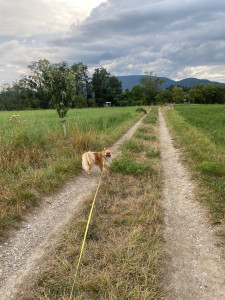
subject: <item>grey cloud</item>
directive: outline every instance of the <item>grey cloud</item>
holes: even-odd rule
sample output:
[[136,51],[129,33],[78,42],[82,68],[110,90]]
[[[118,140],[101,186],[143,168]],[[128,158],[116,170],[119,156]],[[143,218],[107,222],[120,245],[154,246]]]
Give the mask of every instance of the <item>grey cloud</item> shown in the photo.
[[[42,55],[46,53],[50,58],[66,60],[72,63],[81,61],[91,67],[105,66],[110,72],[118,75],[133,74],[143,74],[146,70],[155,72],[160,76],[166,76],[175,79],[190,72],[189,77],[195,74],[192,68],[198,68],[199,75],[204,65],[204,76],[207,69],[212,71],[218,70],[221,79],[221,69],[216,66],[225,65],[225,30],[225,0],[219,0],[160,0],[108,0],[92,10],[90,16],[82,22],[72,24],[68,32],[52,38],[46,36],[39,39],[43,45],[43,49],[39,51]],[[35,41],[39,38],[34,36]],[[224,72],[224,83],[225,81],[225,70]]]

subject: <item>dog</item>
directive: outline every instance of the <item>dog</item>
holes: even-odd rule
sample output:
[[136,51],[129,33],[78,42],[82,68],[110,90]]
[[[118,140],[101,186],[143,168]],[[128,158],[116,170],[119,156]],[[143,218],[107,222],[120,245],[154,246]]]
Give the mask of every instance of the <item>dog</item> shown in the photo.
[[104,160],[110,160],[111,158],[111,153],[110,149],[108,149],[104,148],[102,152],[85,152],[82,156],[82,165],[83,169],[87,172],[87,177],[90,178],[90,172],[93,166],[94,165],[98,165],[101,172],[103,171]]

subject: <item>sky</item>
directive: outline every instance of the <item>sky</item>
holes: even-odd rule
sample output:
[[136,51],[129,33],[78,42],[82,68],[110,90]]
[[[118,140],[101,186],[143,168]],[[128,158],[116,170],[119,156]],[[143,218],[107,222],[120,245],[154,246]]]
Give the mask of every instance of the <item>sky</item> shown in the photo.
[[140,75],[152,72],[158,76],[179,80],[190,77],[221,82],[225,83],[225,0],[100,0],[0,0],[0,84],[15,82],[28,73],[28,66],[31,62],[46,58],[52,63],[66,61],[70,64],[81,62],[88,66],[91,75],[96,67],[104,67],[113,75]]

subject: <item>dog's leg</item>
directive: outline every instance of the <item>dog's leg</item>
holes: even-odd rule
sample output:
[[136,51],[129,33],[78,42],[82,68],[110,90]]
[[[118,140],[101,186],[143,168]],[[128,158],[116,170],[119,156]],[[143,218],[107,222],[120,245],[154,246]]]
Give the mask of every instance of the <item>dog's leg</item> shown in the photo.
[[100,162],[99,167],[99,168],[102,173],[103,169],[103,162]]
[[94,165],[89,165],[89,167],[87,173],[88,178],[90,178],[90,172],[93,166]]

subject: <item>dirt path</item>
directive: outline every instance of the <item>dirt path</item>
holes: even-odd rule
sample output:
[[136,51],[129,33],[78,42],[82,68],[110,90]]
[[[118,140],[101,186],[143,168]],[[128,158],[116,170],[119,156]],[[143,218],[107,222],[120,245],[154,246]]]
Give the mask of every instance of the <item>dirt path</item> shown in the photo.
[[[13,231],[10,235],[9,240],[0,246],[0,300],[15,299],[17,294],[22,293],[23,287],[27,287],[40,271],[43,266],[45,253],[49,253],[62,235],[69,221],[75,214],[83,200],[95,190],[97,186],[100,174],[97,168],[94,167],[92,171],[92,178],[89,180],[84,172],[66,184],[60,192],[44,199],[42,205],[29,215],[23,223],[19,231]],[[115,156],[118,148],[123,141],[131,137],[143,119],[142,117],[138,122],[111,147],[112,153],[112,160]]]
[[180,161],[179,152],[174,148],[172,140],[161,113],[159,119],[160,128],[159,126],[163,173],[164,175],[164,195],[165,223],[164,235],[166,242],[165,248],[168,259],[165,272],[165,281],[166,297],[163,299],[198,300],[225,300],[225,265],[219,248],[215,246],[216,240],[213,229],[207,219],[204,208],[194,198],[194,185],[187,171]]

